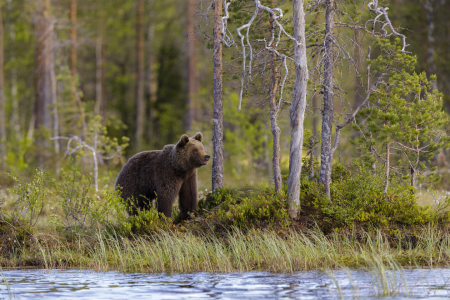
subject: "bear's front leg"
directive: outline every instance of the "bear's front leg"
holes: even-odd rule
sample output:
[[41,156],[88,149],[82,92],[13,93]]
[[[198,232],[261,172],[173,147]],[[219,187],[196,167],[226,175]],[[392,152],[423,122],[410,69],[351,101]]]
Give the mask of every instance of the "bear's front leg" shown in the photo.
[[189,218],[189,214],[195,213],[197,208],[197,196],[198,198],[197,189],[197,175],[195,171],[194,174],[185,180],[182,185],[179,194],[179,205],[182,219],[185,219]]
[[168,185],[164,186],[163,188],[157,189],[156,194],[157,192],[156,199],[158,211],[159,212],[163,213],[165,216],[170,218],[172,215],[172,211],[173,203],[174,203],[179,192],[180,186],[180,184],[176,183],[178,184],[168,186]]

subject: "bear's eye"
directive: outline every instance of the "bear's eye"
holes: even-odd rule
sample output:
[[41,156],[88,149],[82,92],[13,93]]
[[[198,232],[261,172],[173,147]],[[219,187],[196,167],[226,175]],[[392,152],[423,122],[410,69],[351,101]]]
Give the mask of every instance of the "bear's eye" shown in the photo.
[[194,149],[194,153],[198,153],[198,150],[196,149]]

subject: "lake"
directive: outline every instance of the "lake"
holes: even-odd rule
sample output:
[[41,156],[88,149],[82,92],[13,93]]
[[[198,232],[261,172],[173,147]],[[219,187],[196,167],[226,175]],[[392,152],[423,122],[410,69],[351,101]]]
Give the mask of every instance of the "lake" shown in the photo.
[[227,299],[288,299],[292,298],[311,299],[345,299],[354,298],[365,299],[369,297],[389,299],[422,298],[448,299],[450,295],[450,269],[407,269],[400,272],[360,270],[314,271],[300,272],[293,274],[275,274],[267,272],[230,273],[226,274],[207,273],[177,274],[122,273],[113,271],[100,273],[84,270],[56,270],[29,269],[25,270],[3,270],[3,278],[0,276],[0,299],[10,299],[11,295],[15,299],[45,298],[76,299],[190,299],[206,298]]

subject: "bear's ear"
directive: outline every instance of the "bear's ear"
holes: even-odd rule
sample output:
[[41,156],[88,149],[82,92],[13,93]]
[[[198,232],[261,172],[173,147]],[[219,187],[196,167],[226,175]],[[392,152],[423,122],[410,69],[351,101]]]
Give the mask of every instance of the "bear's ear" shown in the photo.
[[198,132],[197,132],[195,136],[193,136],[194,139],[200,141],[201,143],[203,138],[202,133]]
[[189,137],[185,134],[183,134],[177,144],[177,147],[181,147],[180,148],[185,146],[189,141]]

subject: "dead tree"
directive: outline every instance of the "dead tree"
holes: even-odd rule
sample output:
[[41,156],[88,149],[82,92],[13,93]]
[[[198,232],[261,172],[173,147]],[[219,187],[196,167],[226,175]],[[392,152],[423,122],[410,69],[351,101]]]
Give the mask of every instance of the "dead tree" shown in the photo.
[[[276,53],[272,52],[271,54],[272,58],[272,74],[270,96],[269,100],[270,108],[271,130],[273,137],[273,154],[272,158],[273,174],[275,189],[276,193],[280,191],[282,187],[281,171],[280,164],[280,135],[281,131],[278,125],[278,121],[277,117],[278,111],[278,106],[276,96],[277,91],[279,83],[279,77],[277,63],[276,61],[277,57]],[[270,14],[270,22],[271,32],[275,32],[276,28],[274,24],[273,16]],[[271,47],[275,47],[275,39],[270,46]],[[271,2],[273,6],[273,0]]]
[[222,31],[224,28],[222,20],[222,0],[214,0],[214,56],[213,54],[214,64],[213,95],[214,99],[213,128],[213,152],[212,175],[212,191],[216,192],[218,188],[222,188],[224,180],[224,159],[223,136],[223,120],[222,77],[222,44],[223,36]]
[[328,199],[330,196],[331,172],[333,155],[332,157],[332,147],[332,129],[334,113],[334,76],[333,72],[334,68],[334,51],[335,43],[333,35],[334,21],[334,0],[325,0],[326,12],[326,23],[324,49],[324,79],[323,86],[324,92],[322,114],[321,154],[321,165],[319,179],[319,183],[324,186]]
[[305,16],[303,8],[303,0],[293,0],[293,7],[295,50],[294,49],[295,67],[295,79],[292,103],[290,109],[291,139],[289,168],[288,191],[288,211],[291,218],[297,217],[300,204],[300,180],[302,164],[302,153],[304,128],[303,124],[306,107],[307,85],[308,79],[308,71],[306,53],[305,28]]
[[[287,33],[283,26],[279,21],[283,16],[283,11],[279,8],[270,8],[263,5],[259,0],[254,0],[255,11],[248,22],[237,29],[242,51],[242,68],[241,87],[239,101],[239,111],[241,108],[242,98],[246,80],[251,81],[252,77],[253,48],[249,38],[250,31],[255,20],[260,12],[264,12],[268,13],[276,29],[271,31],[270,41],[263,40],[266,50],[271,52],[282,59],[285,70],[285,75],[280,86],[280,97],[276,113],[278,113],[283,97],[283,90],[288,74],[287,60],[293,61],[295,68],[295,79],[290,110],[290,119],[291,137],[287,199],[288,211],[291,218],[296,218],[298,215],[298,209],[300,205],[300,180],[302,164],[301,165],[302,156],[304,125],[304,116],[306,108],[306,103],[308,72],[306,54],[305,27],[305,16],[303,8],[303,0],[293,0],[293,9],[294,37]],[[294,52],[294,58],[280,52],[278,46],[282,37],[287,39],[293,42]],[[247,54],[249,60],[247,64]]]

